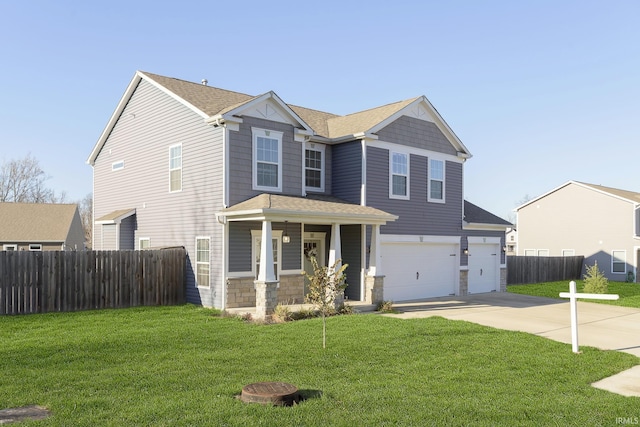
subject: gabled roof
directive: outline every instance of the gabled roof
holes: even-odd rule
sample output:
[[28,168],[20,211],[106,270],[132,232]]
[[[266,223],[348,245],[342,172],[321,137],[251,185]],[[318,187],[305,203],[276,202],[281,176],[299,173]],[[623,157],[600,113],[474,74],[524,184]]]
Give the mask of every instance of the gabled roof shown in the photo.
[[575,181],[571,180],[545,193],[540,196],[528,201],[525,203],[515,208],[516,211],[541,199],[569,185],[576,185],[615,197],[619,199],[627,201],[634,204],[640,204],[640,193],[636,192],[598,185]]
[[136,208],[130,208],[128,209],[123,209],[114,211],[107,214],[95,220],[96,224],[113,224],[120,223],[124,219],[136,213]]
[[376,132],[418,105],[432,117],[438,127],[457,150],[462,157],[471,157],[470,153],[424,95],[418,97],[342,116],[298,106],[286,104],[272,91],[255,96],[141,71],[137,71],[86,162],[92,165],[118,119],[142,79],[152,84],[208,121],[224,120],[241,116],[244,110],[255,104],[270,99],[278,105],[293,122],[297,122],[304,135],[316,136],[325,140],[337,142],[351,138],[374,136]]
[[498,226],[501,228],[513,227],[513,224],[471,203],[464,199],[464,223],[471,225]]
[[76,204],[54,204],[32,203],[11,203],[5,202],[0,204],[0,242],[65,242],[70,232],[74,217],[78,209]]

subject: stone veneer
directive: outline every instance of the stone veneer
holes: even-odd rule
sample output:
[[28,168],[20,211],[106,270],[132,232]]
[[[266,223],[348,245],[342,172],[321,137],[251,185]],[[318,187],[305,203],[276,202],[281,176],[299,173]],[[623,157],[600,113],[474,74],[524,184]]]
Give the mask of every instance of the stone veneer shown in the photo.
[[468,270],[464,269],[465,270],[460,270],[460,274],[459,281],[460,281],[459,288],[459,294],[460,296],[469,294],[468,293]]
[[[229,278],[227,281],[227,289],[226,308],[252,307],[256,307],[256,290],[254,285],[255,279],[251,277],[244,277],[242,278]],[[284,275],[280,277],[279,285],[277,289],[277,303],[296,304],[300,304],[304,302],[304,278],[302,274],[297,275]]]
[[372,304],[376,304],[384,301],[383,289],[384,283],[384,276],[365,276],[365,302]]
[[501,268],[500,271],[500,292],[506,292],[507,290],[507,268]]

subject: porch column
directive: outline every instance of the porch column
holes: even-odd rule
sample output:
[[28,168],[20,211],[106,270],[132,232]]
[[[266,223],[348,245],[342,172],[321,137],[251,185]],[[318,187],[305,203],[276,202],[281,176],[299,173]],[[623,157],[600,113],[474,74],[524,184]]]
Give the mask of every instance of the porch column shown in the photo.
[[376,304],[385,300],[383,298],[384,275],[382,273],[382,257],[380,245],[380,225],[372,225],[369,259],[369,269],[366,277],[365,278],[365,300],[372,304]]
[[256,319],[263,319],[272,314],[277,304],[277,292],[278,282],[275,277],[273,249],[272,242],[272,231],[271,222],[265,220],[262,224],[262,228],[260,252],[260,262],[259,266],[258,277],[254,284],[256,291]]

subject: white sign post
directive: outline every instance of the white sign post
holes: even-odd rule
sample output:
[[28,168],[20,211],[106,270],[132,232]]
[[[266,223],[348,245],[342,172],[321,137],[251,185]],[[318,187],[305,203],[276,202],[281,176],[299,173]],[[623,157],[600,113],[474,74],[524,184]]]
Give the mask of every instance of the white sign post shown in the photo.
[[579,293],[576,292],[576,281],[570,281],[570,292],[562,292],[558,295],[563,298],[569,298],[570,300],[571,321],[572,343],[572,351],[575,353],[579,353],[578,338],[577,305],[577,298],[586,299],[613,300],[619,299],[619,295],[615,294],[601,294]]

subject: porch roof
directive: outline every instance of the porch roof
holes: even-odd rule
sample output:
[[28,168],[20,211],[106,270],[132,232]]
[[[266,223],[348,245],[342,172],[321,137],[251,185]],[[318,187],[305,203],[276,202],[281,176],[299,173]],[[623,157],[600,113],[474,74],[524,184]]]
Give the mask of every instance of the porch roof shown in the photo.
[[309,195],[305,197],[286,196],[264,193],[225,209],[216,214],[219,221],[227,220],[232,221],[255,220],[288,221],[322,224],[332,223],[347,224],[354,224],[383,225],[390,221],[396,221],[397,216],[375,208],[355,204],[330,196]]

